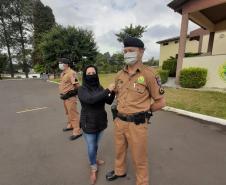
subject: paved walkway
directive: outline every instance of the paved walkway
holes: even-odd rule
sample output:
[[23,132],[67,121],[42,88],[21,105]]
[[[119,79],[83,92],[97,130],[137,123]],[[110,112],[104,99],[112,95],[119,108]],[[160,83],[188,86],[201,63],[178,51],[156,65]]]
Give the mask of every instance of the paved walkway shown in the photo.
[[[49,83],[39,80],[20,80],[18,81],[0,81],[0,167],[0,185],[89,185],[89,166],[87,158],[85,143],[83,137],[77,141],[69,141],[68,138],[70,134],[61,132],[65,122],[64,112],[61,100],[59,100],[56,84]],[[149,151],[150,173],[151,185],[226,185],[226,128],[177,115],[173,113],[161,111],[155,114],[152,121],[153,122],[149,127]],[[109,117],[109,126],[105,132],[100,149],[100,157],[106,161],[106,164],[100,168],[97,185],[135,185],[134,174],[130,154],[128,157],[128,177],[110,183],[105,181],[105,174],[108,170],[112,169],[114,156],[113,133],[112,120],[109,107],[107,106]]]

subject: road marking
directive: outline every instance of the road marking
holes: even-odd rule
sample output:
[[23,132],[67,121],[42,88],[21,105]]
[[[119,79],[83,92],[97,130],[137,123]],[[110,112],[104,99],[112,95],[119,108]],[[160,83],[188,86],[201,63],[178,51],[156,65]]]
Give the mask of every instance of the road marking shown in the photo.
[[51,81],[52,80],[47,80],[47,82],[58,84],[61,84],[59,82]]
[[15,112],[18,114],[28,112],[40,110],[47,109],[49,107],[40,107],[40,108],[26,109],[21,111]]

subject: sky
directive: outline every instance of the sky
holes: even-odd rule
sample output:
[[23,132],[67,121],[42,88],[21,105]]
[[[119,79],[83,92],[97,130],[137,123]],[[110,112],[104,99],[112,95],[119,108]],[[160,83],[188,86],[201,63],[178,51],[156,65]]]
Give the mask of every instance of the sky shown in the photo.
[[[152,57],[159,58],[160,48],[159,44],[156,43],[157,41],[177,36],[179,37],[181,20],[181,15],[175,12],[166,5],[172,0],[63,0],[40,0],[46,5],[51,7],[55,16],[56,22],[65,26],[71,25],[72,26],[79,27],[91,30],[94,32],[95,39],[97,43],[98,49],[101,53],[110,52],[111,54],[122,51],[123,45],[117,41],[117,38],[114,33],[118,33],[123,27],[131,25],[129,24],[147,26],[147,30],[143,35],[142,39],[145,45],[146,50],[145,52],[144,59],[149,59]],[[195,24],[190,22],[189,25],[189,31],[199,28]]]

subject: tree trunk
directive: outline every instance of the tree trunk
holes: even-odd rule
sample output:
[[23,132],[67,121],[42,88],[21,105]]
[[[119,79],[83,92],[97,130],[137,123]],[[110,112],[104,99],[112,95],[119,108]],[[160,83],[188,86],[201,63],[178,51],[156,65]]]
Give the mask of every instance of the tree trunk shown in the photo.
[[14,70],[12,60],[10,48],[10,43],[9,38],[7,33],[6,28],[5,22],[3,17],[1,17],[1,21],[3,26],[4,34],[4,36],[7,48],[8,56],[10,64],[10,73],[12,78],[14,78]]
[[29,70],[28,67],[26,60],[26,56],[24,42],[23,35],[22,24],[20,19],[19,17],[20,26],[19,31],[20,29],[20,35],[21,39],[20,39],[22,50],[22,54],[23,66],[23,70],[26,76],[27,79],[28,77]]
[[7,43],[7,48],[8,54],[10,65],[10,73],[12,78],[14,78],[14,70],[12,60],[10,48],[10,47]]

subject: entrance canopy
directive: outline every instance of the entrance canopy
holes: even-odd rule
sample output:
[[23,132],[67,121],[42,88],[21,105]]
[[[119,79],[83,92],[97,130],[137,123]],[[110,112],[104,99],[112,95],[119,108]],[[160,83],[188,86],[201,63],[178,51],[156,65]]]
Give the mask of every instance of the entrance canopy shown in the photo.
[[226,30],[226,0],[173,0],[172,2],[167,5],[174,10],[182,15],[181,29],[180,34],[180,38],[178,56],[177,66],[176,83],[179,84],[179,75],[182,68],[183,61],[186,45],[186,40],[188,28],[188,24],[189,20],[197,24],[202,28],[210,32],[208,48],[208,49],[207,53],[212,54],[214,40],[215,32],[217,31],[221,31]]

